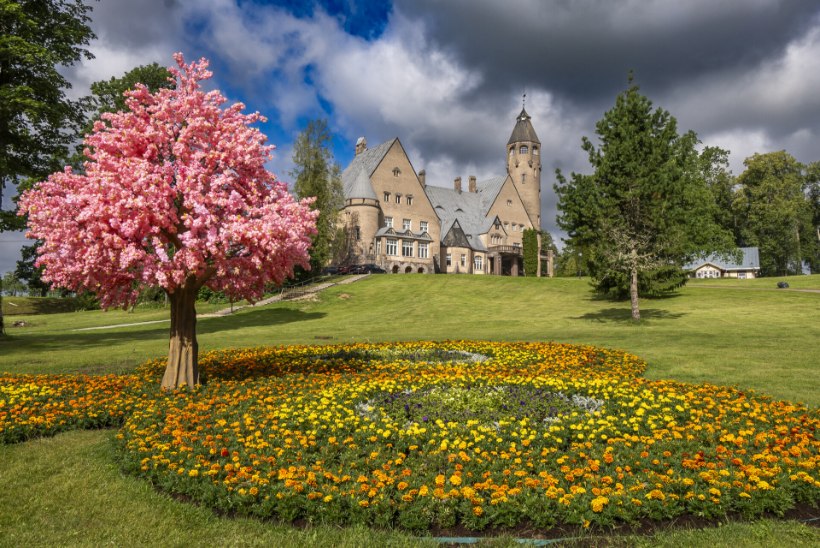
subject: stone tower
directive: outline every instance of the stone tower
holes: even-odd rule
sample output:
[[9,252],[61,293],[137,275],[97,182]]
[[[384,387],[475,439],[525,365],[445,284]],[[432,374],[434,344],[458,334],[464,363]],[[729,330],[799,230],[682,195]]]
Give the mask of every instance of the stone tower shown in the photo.
[[520,196],[533,227],[538,230],[541,228],[541,157],[540,142],[531,123],[531,118],[523,107],[521,112],[517,118],[516,123],[507,145],[507,169]]

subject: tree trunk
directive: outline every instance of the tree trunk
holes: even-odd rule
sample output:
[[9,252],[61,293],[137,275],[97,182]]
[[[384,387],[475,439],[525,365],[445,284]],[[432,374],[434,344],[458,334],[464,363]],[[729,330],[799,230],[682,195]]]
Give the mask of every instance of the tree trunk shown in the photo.
[[636,267],[631,268],[630,285],[631,313],[632,320],[636,321],[640,321],[640,314],[638,296],[638,272]]
[[171,307],[171,319],[169,352],[167,366],[161,384],[162,388],[171,390],[186,385],[192,388],[199,384],[198,359],[198,346],[196,338],[196,314],[195,305],[197,293],[197,288],[194,280],[190,279],[186,284],[168,295]]

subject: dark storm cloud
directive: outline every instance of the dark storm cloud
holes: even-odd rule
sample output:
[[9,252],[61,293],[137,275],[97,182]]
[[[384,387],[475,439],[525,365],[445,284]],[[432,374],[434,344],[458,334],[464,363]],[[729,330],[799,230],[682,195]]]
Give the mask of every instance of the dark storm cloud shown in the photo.
[[520,87],[537,85],[580,102],[593,102],[612,97],[624,87],[628,70],[634,70],[640,84],[660,93],[687,79],[705,74],[740,73],[781,54],[794,37],[803,34],[815,21],[820,5],[814,0],[775,1],[668,2],[592,0],[547,2],[534,0],[496,2],[416,0],[400,0],[398,4],[403,13],[427,26],[429,40],[456,55],[466,66],[492,76],[484,85],[496,89],[514,84]]

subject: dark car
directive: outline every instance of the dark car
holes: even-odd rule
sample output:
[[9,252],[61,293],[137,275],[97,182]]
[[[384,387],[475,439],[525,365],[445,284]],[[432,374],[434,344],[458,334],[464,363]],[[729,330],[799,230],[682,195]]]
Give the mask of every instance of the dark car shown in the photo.
[[777,287],[782,289],[785,288],[789,288],[789,284],[788,283],[784,281],[781,281],[777,283]]
[[350,273],[355,274],[381,274],[386,273],[386,270],[382,268],[375,264],[368,264],[356,265],[351,268]]

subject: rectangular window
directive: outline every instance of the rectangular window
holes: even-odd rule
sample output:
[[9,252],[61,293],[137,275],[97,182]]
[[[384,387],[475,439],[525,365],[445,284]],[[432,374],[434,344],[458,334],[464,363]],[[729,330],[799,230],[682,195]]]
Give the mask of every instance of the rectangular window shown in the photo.
[[450,253],[447,253],[446,256],[446,266],[448,267],[452,266],[452,258]]
[[396,204],[400,204],[401,202],[401,196],[400,194],[396,194]]
[[482,272],[483,270],[483,257],[480,255],[476,255],[474,258],[474,271],[478,272]]
[[412,205],[413,201],[413,196],[408,195],[406,198],[406,201],[407,205]]
[[389,228],[392,228],[393,226],[393,220],[392,216],[386,216],[385,219],[385,226]]
[[386,245],[386,254],[394,256],[397,255],[397,239],[389,238],[388,237]]
[[403,219],[403,230],[406,231],[411,230],[411,220],[409,219]]
[[460,259],[460,264],[462,267],[466,267],[466,254],[461,254]]
[[426,221],[420,221],[420,231],[423,233],[428,231],[428,222]]
[[420,258],[424,258],[424,259],[428,258],[428,245],[429,244],[420,242],[418,245],[418,257]]
[[382,240],[380,237],[376,242],[376,255],[381,254],[382,244]]
[[413,241],[402,240],[402,256],[407,257],[413,257]]

